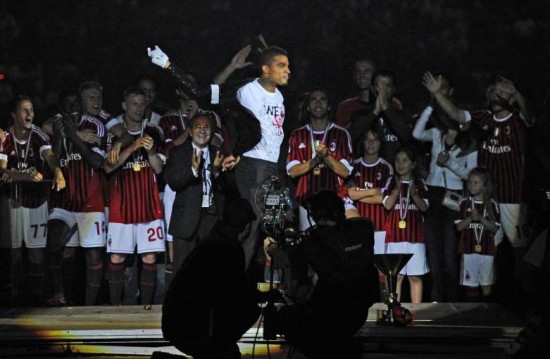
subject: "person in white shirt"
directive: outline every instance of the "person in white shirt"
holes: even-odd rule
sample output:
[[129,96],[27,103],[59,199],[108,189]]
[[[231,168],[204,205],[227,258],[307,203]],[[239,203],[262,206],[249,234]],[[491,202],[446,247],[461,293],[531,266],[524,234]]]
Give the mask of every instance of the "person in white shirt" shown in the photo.
[[259,129],[252,134],[254,141],[240,136],[238,141],[254,142],[254,145],[243,147],[241,143],[234,144],[239,150],[234,149],[233,154],[225,157],[223,165],[223,169],[231,169],[235,166],[235,174],[238,188],[240,195],[251,203],[257,218],[252,224],[251,229],[243,243],[247,269],[254,258],[258,257],[257,263],[261,266],[263,272],[264,260],[261,249],[260,228],[263,208],[257,208],[255,198],[257,190],[267,178],[278,175],[277,164],[279,157],[280,147],[284,137],[283,126],[285,115],[285,108],[282,95],[277,86],[287,86],[290,76],[290,67],[287,53],[284,49],[274,46],[263,49],[260,60],[261,72],[259,77],[239,88],[236,95],[237,102],[223,101],[227,94],[219,85],[212,85],[207,89],[191,84],[181,76],[181,71],[169,61],[168,56],[157,46],[153,49],[148,49],[148,54],[153,63],[172,72],[173,76],[178,80],[180,88],[191,98],[202,98],[209,97],[211,104],[219,103],[228,111],[235,122],[246,121],[246,126],[253,127],[259,123]]
[[[451,190],[461,194],[463,190],[463,180],[466,180],[470,171],[477,166],[477,151],[466,151],[463,144],[464,133],[459,130],[458,124],[446,119],[445,115],[439,111],[436,105],[428,105],[423,111],[413,130],[413,137],[420,141],[432,143],[431,152],[431,159],[427,178],[429,209],[425,217],[425,239],[428,263],[432,278],[431,301],[439,302],[443,301],[454,302],[458,300],[459,261],[458,252],[458,239],[453,222],[458,218],[458,213],[445,207],[441,203],[446,190]],[[448,97],[452,95],[452,88],[449,80],[445,78],[445,89]],[[426,129],[429,119],[436,124],[433,128]]]

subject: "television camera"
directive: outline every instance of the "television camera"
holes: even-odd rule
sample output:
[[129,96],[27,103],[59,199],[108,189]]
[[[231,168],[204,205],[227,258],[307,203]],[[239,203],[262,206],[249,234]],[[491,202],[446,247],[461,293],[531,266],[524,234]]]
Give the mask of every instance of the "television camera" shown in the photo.
[[273,176],[266,179],[258,189],[255,195],[255,204],[258,210],[262,213],[261,218],[261,222],[262,230],[283,248],[289,245],[296,245],[301,239],[301,234],[289,224],[289,218],[295,206],[288,188],[282,185],[277,177]]

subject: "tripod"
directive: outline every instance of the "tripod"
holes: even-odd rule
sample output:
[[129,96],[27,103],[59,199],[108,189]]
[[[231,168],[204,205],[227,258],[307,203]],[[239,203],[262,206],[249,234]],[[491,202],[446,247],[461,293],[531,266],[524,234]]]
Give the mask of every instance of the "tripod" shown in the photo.
[[[275,325],[274,321],[277,311],[275,305],[273,296],[269,296],[266,304],[264,308],[264,315],[263,338],[266,340],[275,340],[277,337],[276,325]],[[269,292],[276,289],[274,280],[275,274],[275,260],[274,256],[267,253],[267,250],[265,254],[269,256]],[[277,239],[275,242],[280,243]]]

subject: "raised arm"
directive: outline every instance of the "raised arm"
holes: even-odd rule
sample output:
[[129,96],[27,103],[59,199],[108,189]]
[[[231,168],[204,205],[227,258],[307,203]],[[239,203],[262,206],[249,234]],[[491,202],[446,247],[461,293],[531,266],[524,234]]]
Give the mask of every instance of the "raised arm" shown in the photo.
[[190,82],[183,71],[174,64],[170,62],[168,55],[163,52],[157,45],[154,49],[148,48],[148,55],[151,59],[152,63],[164,69],[169,71],[179,84],[180,89],[191,99],[203,99],[210,95],[210,103],[215,104],[219,103],[219,85],[203,86],[198,86],[197,84]]
[[423,74],[423,85],[428,89],[444,112],[453,120],[461,124],[466,124],[466,116],[464,110],[458,108],[450,101],[448,97],[441,92],[442,80],[441,74],[436,77],[434,77],[429,71]]
[[426,130],[426,125],[434,109],[430,106],[427,106],[423,111],[421,115],[415,125],[412,134],[413,137],[419,141],[430,142],[433,140],[432,134]]
[[228,78],[232,75],[235,70],[241,69],[248,66],[252,64],[252,62],[247,62],[246,59],[251,51],[251,45],[247,45],[244,47],[235,54],[230,63],[218,74],[216,76],[213,81],[214,84],[222,84],[226,82]]
[[527,106],[527,102],[524,96],[519,92],[514,83],[510,80],[501,76],[498,80],[495,85],[497,94],[499,94],[499,96],[507,98],[510,103],[515,104],[519,107],[520,116],[527,126],[530,127],[534,124],[534,117],[530,113]]

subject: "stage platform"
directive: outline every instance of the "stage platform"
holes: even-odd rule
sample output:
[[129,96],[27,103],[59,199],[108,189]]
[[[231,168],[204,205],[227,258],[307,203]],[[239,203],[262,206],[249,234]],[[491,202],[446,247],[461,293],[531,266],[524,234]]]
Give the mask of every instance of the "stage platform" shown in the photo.
[[[155,351],[163,351],[174,354],[181,354],[163,339],[160,327],[161,306],[153,306],[149,310],[141,306],[98,306],[94,307],[30,308],[0,309],[0,358],[76,357],[103,358],[147,358]],[[364,358],[420,358],[428,356],[432,358],[509,358],[518,348],[515,338],[524,325],[517,317],[499,305],[490,303],[444,303],[402,304],[413,313],[415,323],[406,327],[381,326],[376,324],[377,310],[386,308],[384,304],[377,303],[370,308],[368,320],[356,336],[364,345]],[[287,358],[289,349],[282,339],[267,343],[262,337],[262,327],[257,325],[248,331],[239,344],[244,358]],[[296,353],[292,358],[297,359],[304,357]]]
[[[509,358],[520,348],[516,340],[525,323],[514,314],[496,303],[425,303],[417,304],[403,303],[402,306],[410,310],[413,316],[413,324],[404,327],[380,325],[376,324],[378,310],[386,309],[386,304],[376,303],[369,309],[369,315],[365,324],[358,332],[357,336],[364,344],[364,358],[378,357],[391,358],[422,358],[428,356],[432,358]],[[382,354],[387,356],[378,356]]]

